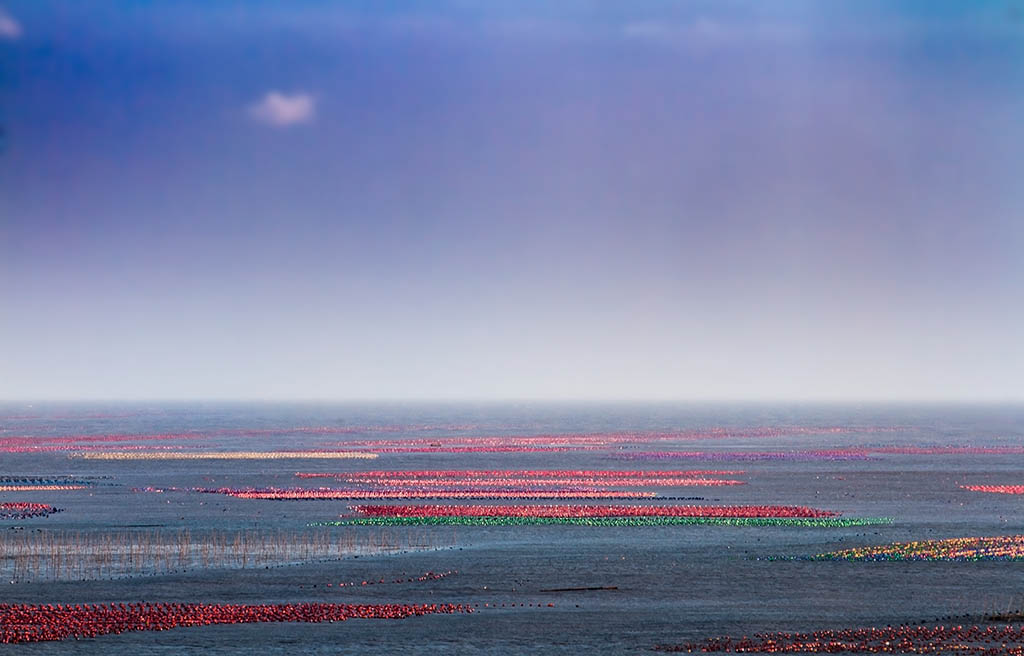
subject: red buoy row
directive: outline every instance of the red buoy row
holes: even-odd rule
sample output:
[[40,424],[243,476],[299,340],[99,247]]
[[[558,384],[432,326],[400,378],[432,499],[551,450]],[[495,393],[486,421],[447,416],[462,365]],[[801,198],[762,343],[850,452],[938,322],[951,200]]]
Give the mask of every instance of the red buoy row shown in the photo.
[[370,619],[402,619],[416,615],[465,613],[472,612],[472,608],[464,604],[339,604],[317,603],[246,605],[222,604],[138,603],[128,604],[112,604],[80,605],[42,604],[0,604],[0,643],[20,643],[63,640],[69,638],[88,638],[131,631],[155,630],[160,631],[178,627],[265,622],[326,622],[343,621],[351,618]]

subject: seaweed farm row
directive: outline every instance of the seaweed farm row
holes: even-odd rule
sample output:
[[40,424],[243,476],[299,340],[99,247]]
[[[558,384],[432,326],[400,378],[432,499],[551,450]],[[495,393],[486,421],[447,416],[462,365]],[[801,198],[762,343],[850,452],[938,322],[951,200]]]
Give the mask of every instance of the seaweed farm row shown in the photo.
[[563,453],[585,451],[604,451],[608,447],[595,445],[538,446],[530,445],[462,446],[438,446],[405,446],[383,447],[367,447],[361,452],[379,454],[461,454],[484,453]]
[[[94,460],[177,460],[200,459],[343,459],[374,458],[381,454],[431,454],[514,453],[565,453],[575,451],[608,451],[606,446],[584,444],[551,446],[512,444],[499,445],[356,447],[352,443],[340,442],[336,446],[347,447],[349,451],[314,449],[298,451],[184,451],[178,446],[149,447],[137,445],[124,445],[109,449],[62,446],[34,446],[0,448],[0,452],[27,452],[68,451],[71,456]],[[832,461],[871,460],[883,455],[1024,455],[1024,447],[995,447],[951,446],[947,447],[874,447],[866,448],[776,451],[683,451],[677,450],[647,451],[615,450],[607,454],[610,458],[641,461],[680,460],[735,462],[760,461]]]
[[[509,447],[535,447],[543,450],[547,447],[602,447],[620,444],[632,444],[665,441],[683,441],[748,438],[775,438],[803,435],[824,435],[855,431],[876,433],[899,431],[899,427],[868,427],[855,429],[832,426],[812,427],[799,426],[781,427],[767,426],[739,429],[721,428],[669,431],[616,431],[600,433],[559,433],[527,435],[409,438],[357,440],[331,443],[332,446],[369,448],[373,450],[406,449],[423,452],[439,449],[450,449],[457,454],[459,446],[482,450]],[[310,426],[270,428],[211,429],[146,433],[83,433],[71,435],[29,435],[0,437],[0,452],[18,453],[22,452],[73,451],[105,444],[129,444],[142,442],[211,440],[215,438],[335,435],[348,435],[364,433],[413,432],[471,430],[473,425],[428,425],[424,426]]]
[[89,638],[132,631],[163,631],[180,627],[269,622],[294,622],[315,623],[344,621],[350,619],[403,619],[415,616],[472,612],[472,608],[464,604],[340,604],[316,603],[239,605],[233,604],[122,603],[118,604],[73,605],[51,604],[0,604],[0,643],[24,643]]
[[80,485],[33,485],[0,485],[0,492],[14,492],[37,491],[68,491],[88,489],[88,486]]
[[990,493],[1019,495],[1024,494],[1024,485],[961,485],[960,487],[967,490]]
[[779,451],[763,451],[759,452],[749,451],[721,452],[691,451],[639,451],[614,453],[612,457],[623,460],[649,461],[670,460],[690,460],[714,462],[781,461],[832,461],[869,460],[873,458],[868,452],[859,452],[843,449],[825,450]]
[[0,485],[21,485],[32,486],[65,485],[90,486],[104,484],[103,481],[109,481],[111,477],[91,477],[81,478],[69,476],[39,477],[35,476],[0,476]]
[[10,519],[19,520],[37,517],[42,517],[63,511],[61,509],[55,508],[47,504],[26,502],[0,502],[0,519]]
[[[0,452],[16,452],[49,446],[72,450],[83,446],[112,443],[117,444],[158,441],[175,441],[208,440],[227,437],[251,437],[336,435],[370,433],[419,432],[442,430],[473,430],[472,425],[425,425],[421,426],[309,426],[274,428],[209,429],[182,431],[139,433],[81,433],[69,435],[33,435],[7,436],[0,438]],[[36,430],[42,430],[37,425]]]
[[811,560],[886,561],[896,560],[930,561],[1024,560],[1024,535],[989,537],[969,537],[938,540],[916,541],[879,546],[859,547],[814,555],[806,559]]
[[471,479],[467,480],[449,479],[414,479],[378,479],[374,481],[352,481],[378,487],[413,488],[430,489],[434,488],[473,487],[499,489],[560,486],[585,489],[595,487],[637,487],[641,486],[658,487],[719,487],[745,484],[744,481],[725,479],[687,478],[599,478],[537,479],[522,478],[510,479]]
[[433,516],[498,517],[592,518],[599,517],[707,517],[730,518],[825,518],[839,516],[836,512],[801,506],[745,505],[709,506],[687,505],[354,505],[352,509],[363,516],[376,517],[429,517]]
[[745,506],[687,505],[579,505],[565,504],[531,505],[397,505],[354,505],[349,507],[358,515],[334,521],[312,523],[311,526],[443,526],[497,526],[564,525],[603,527],[683,526],[688,525],[749,526],[848,527],[888,524],[893,520],[886,518],[842,518],[836,512],[801,506],[782,506],[760,505]]
[[799,436],[825,435],[843,433],[878,433],[900,431],[901,427],[777,426],[761,426],[744,428],[715,428],[669,431],[616,431],[592,433],[553,433],[538,435],[525,435],[412,438],[361,440],[339,443],[344,445],[376,448],[481,446],[486,447],[556,445],[571,446],[601,446],[666,441],[681,441],[735,439],[766,439]]
[[529,488],[516,490],[495,488],[479,490],[468,489],[385,490],[339,489],[321,488],[317,489],[295,488],[284,489],[272,488],[253,489],[249,488],[195,488],[196,493],[220,494],[243,499],[276,500],[365,500],[422,499],[511,500],[522,499],[637,499],[659,497],[655,492],[591,489],[566,489],[544,490]]
[[989,656],[1019,656],[1024,653],[1024,624],[1009,625],[937,626],[909,625],[852,629],[833,629],[804,633],[762,633],[751,636],[710,638],[702,642],[673,645],[657,645],[654,649],[665,652],[740,653],[828,653],[861,654],[891,653],[900,654],[975,654]]
[[[622,499],[642,499],[679,500],[684,498],[663,495],[653,491],[623,490],[611,490],[596,486],[575,485],[541,488],[539,481],[525,481],[518,486],[494,484],[488,486],[486,481],[479,482],[482,487],[476,487],[442,486],[443,482],[439,481],[422,484],[417,481],[382,482],[377,489],[320,487],[316,488],[234,488],[230,487],[210,488],[190,488],[192,492],[224,495],[242,499],[267,500],[432,500],[444,499],[483,500],[527,500],[556,499],[579,500]],[[629,484],[636,487],[647,484],[653,487],[718,487],[743,484],[743,481],[725,481],[709,479],[694,479],[681,482],[677,479],[651,479],[650,483],[637,479]],[[1024,486],[960,486],[975,491],[1009,494],[1024,494]],[[74,486],[53,486],[48,488],[18,487],[20,491],[36,489],[65,490],[82,489]],[[142,491],[162,492],[170,488],[136,488]]]
[[333,472],[297,472],[296,476],[303,479],[333,478],[355,487],[331,488],[326,487],[310,488],[192,488],[195,492],[221,494],[244,499],[279,500],[403,500],[455,499],[472,500],[503,500],[568,499],[579,500],[655,498],[672,499],[651,491],[607,489],[611,487],[722,487],[746,484],[743,480],[708,477],[738,473],[734,471],[700,470],[665,472],[646,471],[584,470],[411,470],[407,471]]
[[607,527],[638,527],[695,525],[718,526],[754,527],[842,528],[891,524],[893,520],[889,518],[848,518],[836,517],[814,518],[768,517],[673,517],[669,516],[625,517],[547,517],[525,516],[480,516],[434,515],[430,516],[390,516],[358,517],[342,520],[310,523],[310,526],[530,526],[553,525]]
[[884,455],[1024,455],[1024,447],[1014,446],[987,447],[971,446],[900,447],[895,446],[780,451],[667,451],[622,451],[615,453],[610,457],[625,460],[644,460],[648,461],[671,460],[690,460],[716,462],[775,461],[834,461],[871,460]]
[[640,471],[593,470],[558,471],[554,470],[505,470],[491,471],[469,470],[413,470],[409,471],[336,472],[330,473],[297,472],[296,476],[303,479],[331,478],[350,483],[371,485],[377,488],[446,488],[459,486],[485,488],[508,488],[566,486],[578,488],[595,487],[687,487],[696,486],[709,487],[743,485],[745,481],[719,477],[744,473],[736,470]]
[[622,478],[645,480],[669,477],[684,478],[737,475],[746,473],[742,470],[547,470],[447,470],[405,470],[350,472],[298,472],[294,475],[300,478],[335,478],[351,482],[363,481],[370,482],[397,479],[438,479],[451,480],[474,479],[546,479],[583,478],[593,480],[617,480]]
[[329,451],[319,450],[297,451],[216,451],[194,452],[164,451],[125,451],[89,451],[73,454],[73,457],[79,457],[88,460],[121,460],[125,461],[140,460],[162,460],[166,461],[181,460],[268,460],[291,459],[373,459],[379,457],[374,453],[359,451]]

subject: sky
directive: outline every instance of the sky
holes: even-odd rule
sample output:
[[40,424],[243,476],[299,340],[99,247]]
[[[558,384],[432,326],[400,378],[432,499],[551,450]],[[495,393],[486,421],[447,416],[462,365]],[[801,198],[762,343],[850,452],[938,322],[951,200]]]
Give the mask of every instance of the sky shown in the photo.
[[0,399],[279,399],[1024,400],[1024,2],[700,0],[673,2],[268,1],[0,0]]

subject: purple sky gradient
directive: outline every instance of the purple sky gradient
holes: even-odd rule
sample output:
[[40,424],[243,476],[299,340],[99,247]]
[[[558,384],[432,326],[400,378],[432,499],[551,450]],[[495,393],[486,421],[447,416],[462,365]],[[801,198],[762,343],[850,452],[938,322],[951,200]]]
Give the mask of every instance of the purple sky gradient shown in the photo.
[[[0,34],[0,344],[0,398],[492,398],[1024,400],[1024,6],[1017,2],[359,3],[0,1],[18,34]],[[278,110],[258,109],[276,91]]]

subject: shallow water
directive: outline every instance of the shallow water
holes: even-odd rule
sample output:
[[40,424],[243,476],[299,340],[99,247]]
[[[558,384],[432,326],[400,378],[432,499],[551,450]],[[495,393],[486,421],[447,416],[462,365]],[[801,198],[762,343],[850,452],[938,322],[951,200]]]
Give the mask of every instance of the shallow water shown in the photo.
[[[466,615],[415,617],[400,621],[354,620],[332,624],[253,624],[128,633],[94,639],[5,647],[27,653],[169,654],[201,649],[210,653],[511,653],[648,652],[652,646],[727,634],[893,624],[1024,607],[1024,561],[964,562],[824,562],[760,560],[899,541],[1024,533],[1024,496],[970,492],[959,484],[1024,484],[1024,455],[961,454],[943,455],[885,454],[870,460],[710,462],[679,460],[645,462],[615,459],[613,450],[552,453],[383,453],[377,460],[99,461],[70,457],[66,452],[0,453],[0,476],[103,476],[102,485],[79,491],[0,492],[0,500],[48,503],[66,510],[45,518],[0,521],[4,532],[109,531],[128,526],[137,531],[270,531],[306,532],[308,522],[331,520],[346,512],[349,502],[252,500],[189,492],[141,493],[131,488],[298,486],[295,471],[444,469],[743,469],[743,486],[660,490],[665,495],[704,496],[708,503],[809,505],[857,517],[891,517],[891,525],[844,528],[693,526],[600,528],[574,526],[385,528],[395,553],[256,569],[211,569],[106,580],[4,584],[3,603],[86,603],[142,601],[229,603],[347,602],[446,602],[479,604],[478,612]],[[328,448],[345,441],[427,437],[681,430],[715,427],[842,426],[853,432],[641,444],[642,450],[777,451],[887,445],[1024,446],[1024,408],[1017,406],[822,406],[622,404],[415,404],[39,405],[0,405],[0,440],[14,436],[92,435],[230,431],[208,437],[139,442],[221,450]],[[397,578],[450,570],[458,573],[442,579],[410,583],[326,588],[327,583]],[[346,434],[238,435],[230,430],[356,426]],[[379,527],[326,528],[364,541],[383,534]],[[597,586],[618,589],[559,593],[542,589]],[[432,550],[409,549],[409,536]]]

